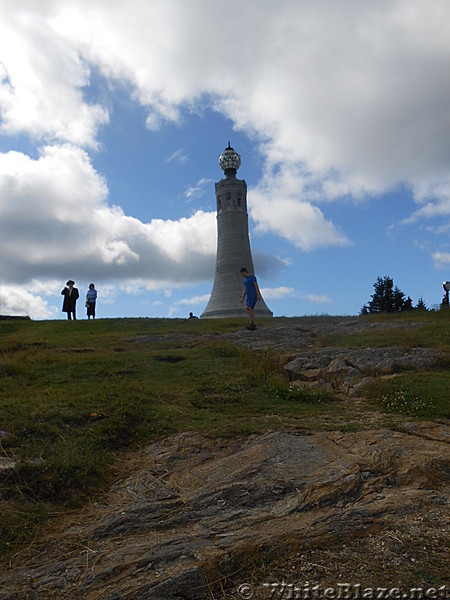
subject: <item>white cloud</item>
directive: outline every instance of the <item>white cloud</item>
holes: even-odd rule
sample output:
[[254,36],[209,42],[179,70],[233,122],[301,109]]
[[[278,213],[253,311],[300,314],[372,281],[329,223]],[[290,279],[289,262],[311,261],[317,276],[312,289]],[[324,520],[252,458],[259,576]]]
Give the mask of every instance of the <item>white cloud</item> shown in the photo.
[[434,234],[439,235],[448,233],[450,230],[450,223],[446,223],[446,224],[435,227],[431,226],[426,228],[427,231]]
[[435,264],[435,267],[439,269],[450,267],[450,252],[435,252],[432,254],[432,258]]
[[[8,78],[1,103],[5,128],[55,136],[75,143],[92,144],[97,129],[107,118],[106,108],[88,104],[81,92],[89,81],[89,62],[107,77],[131,84],[140,103],[149,109],[148,123],[151,128],[180,118],[180,107],[191,106],[201,97],[212,96],[216,107],[232,119],[236,126],[267,141],[261,148],[269,164],[301,163],[310,181],[316,180],[327,195],[379,193],[401,181],[413,187],[417,179],[438,181],[446,177],[450,154],[448,142],[450,123],[448,60],[450,55],[449,6],[446,0],[431,0],[425,4],[412,0],[383,1],[375,3],[336,2],[275,4],[267,0],[250,1],[244,6],[236,0],[226,5],[199,0],[186,3],[179,0],[129,1],[85,0],[37,3],[22,1],[20,9],[3,10],[2,55]],[[233,44],[222,42],[233,29]]]
[[303,297],[311,302],[315,303],[324,304],[331,304],[333,303],[332,299],[327,296],[324,294],[317,295],[315,294],[307,294]]
[[[327,217],[325,204],[349,195],[356,199],[382,194],[400,184],[410,191],[418,208],[405,223],[430,218],[445,219],[450,213],[450,144],[450,74],[450,6],[447,0],[381,0],[375,3],[250,0],[222,4],[205,0],[120,0],[53,0],[10,2],[0,0],[0,133],[5,137],[19,134],[46,146],[37,160],[16,151],[0,155],[0,277],[14,285],[36,278],[66,280],[68,272],[87,279],[140,281],[148,290],[211,277],[215,252],[215,214],[199,211],[190,217],[176,221],[152,220],[148,224],[127,216],[120,207],[109,205],[107,184],[93,168],[87,151],[97,150],[99,129],[108,125],[112,96],[97,99],[90,85],[94,71],[109,82],[124,85],[147,112],[146,125],[151,131],[180,120],[184,110],[198,111],[208,103],[231,120],[234,127],[259,141],[265,176],[249,193],[249,209],[260,233],[275,233],[304,251],[350,244],[349,236]],[[446,263],[446,253],[441,250],[432,255],[436,265]],[[187,191],[187,198],[203,191],[201,182]],[[168,160],[184,160],[185,155],[178,149]]]
[[293,288],[285,286],[281,286],[276,288],[262,288],[261,293],[265,300],[277,300],[289,297],[296,298],[314,303],[323,304],[331,304],[332,300],[327,296],[323,294],[319,295],[310,293],[298,292]]
[[209,300],[210,294],[201,294],[203,295],[198,295],[187,298],[181,299],[176,302],[176,304],[180,306],[184,305],[188,306],[193,305],[197,305],[195,306],[201,305],[205,303]]
[[253,190],[250,210],[252,218],[257,222],[256,231],[262,233],[273,231],[289,240],[295,246],[307,251],[320,247],[341,246],[349,245],[350,241],[332,222],[326,219],[319,208],[308,202],[298,200],[292,197],[283,196],[283,190],[278,190],[275,198],[270,186],[263,191]]
[[188,200],[202,196],[205,192],[207,187],[212,187],[213,183],[214,183],[212,179],[202,178],[195,185],[190,187],[186,190],[185,195]]
[[9,284],[4,285],[0,284],[0,315],[24,316],[28,316],[33,319],[53,319],[58,315],[58,311],[53,307],[49,307],[47,299],[38,292],[32,284],[29,291],[23,287]]
[[182,149],[178,149],[169,156],[165,161],[166,165],[167,164],[173,161],[180,162],[178,163],[184,164],[188,161],[188,157],[186,153]]
[[216,231],[215,214],[198,211],[190,217],[175,221],[154,219],[148,223],[126,216],[121,209],[107,204],[107,188],[105,182],[93,168],[86,153],[75,146],[47,146],[37,161],[15,151],[0,156],[0,277],[10,282],[23,283],[37,277],[66,279],[69,275],[73,278],[98,280],[117,279],[141,279],[149,285],[164,285],[168,282],[178,284],[210,278],[213,269],[216,247]]
[[5,134],[24,133],[36,138],[55,139],[85,146],[95,147],[98,128],[109,121],[108,111],[100,105],[86,103],[83,94],[83,87],[89,84],[89,68],[76,49],[68,40],[64,39],[53,25],[50,15],[50,3],[42,3],[39,10],[33,10],[35,3],[25,2],[18,8],[17,4],[3,2],[1,6],[0,33],[0,108],[2,120],[0,131]]
[[283,298],[287,296],[294,296],[295,292],[294,288],[283,286],[275,288],[261,288],[261,293],[265,300],[270,300]]
[[192,309],[194,307],[199,307],[203,308],[207,303],[211,294],[207,294],[198,295],[188,298],[183,298],[174,302],[169,308],[168,317],[171,317],[175,315],[180,313],[180,308],[186,306]]

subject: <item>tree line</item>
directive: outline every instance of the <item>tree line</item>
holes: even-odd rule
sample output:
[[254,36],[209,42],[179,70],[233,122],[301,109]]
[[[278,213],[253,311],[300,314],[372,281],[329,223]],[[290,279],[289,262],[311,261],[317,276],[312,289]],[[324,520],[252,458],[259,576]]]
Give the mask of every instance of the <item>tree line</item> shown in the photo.
[[428,309],[422,297],[419,298],[415,307],[411,298],[403,293],[398,287],[394,285],[394,280],[390,277],[386,276],[384,277],[378,277],[376,282],[373,284],[374,290],[370,301],[361,308],[360,315],[384,313],[391,313],[406,312],[416,310],[428,310]]

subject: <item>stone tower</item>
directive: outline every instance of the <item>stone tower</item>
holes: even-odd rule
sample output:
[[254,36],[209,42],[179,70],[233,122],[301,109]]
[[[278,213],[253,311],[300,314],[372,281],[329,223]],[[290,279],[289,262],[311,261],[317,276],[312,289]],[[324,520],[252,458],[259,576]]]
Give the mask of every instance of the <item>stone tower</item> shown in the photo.
[[[208,318],[248,317],[245,301],[242,305],[239,300],[244,290],[240,271],[240,267],[247,267],[250,273],[254,273],[254,269],[250,246],[248,228],[247,199],[247,186],[245,180],[237,179],[236,174],[241,162],[241,156],[229,145],[219,157],[219,164],[225,174],[225,179],[221,179],[215,186],[217,213],[217,250],[214,283],[209,301],[201,317]],[[254,312],[256,317],[273,317],[272,313],[262,299],[257,302]]]

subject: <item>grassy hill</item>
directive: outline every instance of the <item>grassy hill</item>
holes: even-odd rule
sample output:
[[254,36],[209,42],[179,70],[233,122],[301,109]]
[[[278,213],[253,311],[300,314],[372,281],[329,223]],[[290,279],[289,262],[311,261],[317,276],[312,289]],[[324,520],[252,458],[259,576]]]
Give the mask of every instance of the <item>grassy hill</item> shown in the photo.
[[[272,429],[303,428],[312,430],[357,429],[384,426],[399,427],[403,421],[447,417],[450,385],[449,360],[444,360],[440,368],[429,372],[406,371],[393,380],[378,382],[367,390],[365,400],[336,397],[330,392],[293,390],[283,372],[279,358],[274,351],[252,351],[234,346],[226,339],[226,334],[242,328],[245,323],[241,320],[107,319],[94,321],[0,321],[0,461],[10,466],[0,470],[0,550],[3,560],[12,560],[45,529],[53,516],[77,509],[113,481],[120,461],[137,448],[166,435],[185,430],[196,430],[213,436],[235,436]],[[450,311],[441,311],[358,318],[368,321],[391,320],[394,328],[345,338],[330,337],[318,340],[320,344],[351,347],[384,346],[431,347],[448,354],[450,347]],[[275,319],[260,323],[262,327],[301,325],[309,318]],[[410,320],[421,326],[403,330],[400,337],[395,325]]]

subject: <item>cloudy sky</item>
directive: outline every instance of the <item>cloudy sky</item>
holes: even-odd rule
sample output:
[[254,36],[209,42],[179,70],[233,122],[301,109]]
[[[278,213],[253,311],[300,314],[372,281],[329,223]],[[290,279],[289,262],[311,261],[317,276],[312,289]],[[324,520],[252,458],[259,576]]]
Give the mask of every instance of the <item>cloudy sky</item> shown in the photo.
[[99,292],[98,316],[186,317],[189,311],[201,315],[212,288],[216,246],[215,182],[223,176],[216,160],[229,142],[243,157],[238,176],[248,183],[249,228],[256,274],[268,305],[275,315],[356,314],[370,298],[377,276],[389,276],[415,304],[420,296],[429,307],[441,302],[443,281],[450,279],[450,3],[446,0],[393,0],[372,2],[323,0],[227,0],[0,0],[0,314],[26,314],[35,319],[62,318],[60,292],[68,278],[74,279],[83,297],[91,280]]

